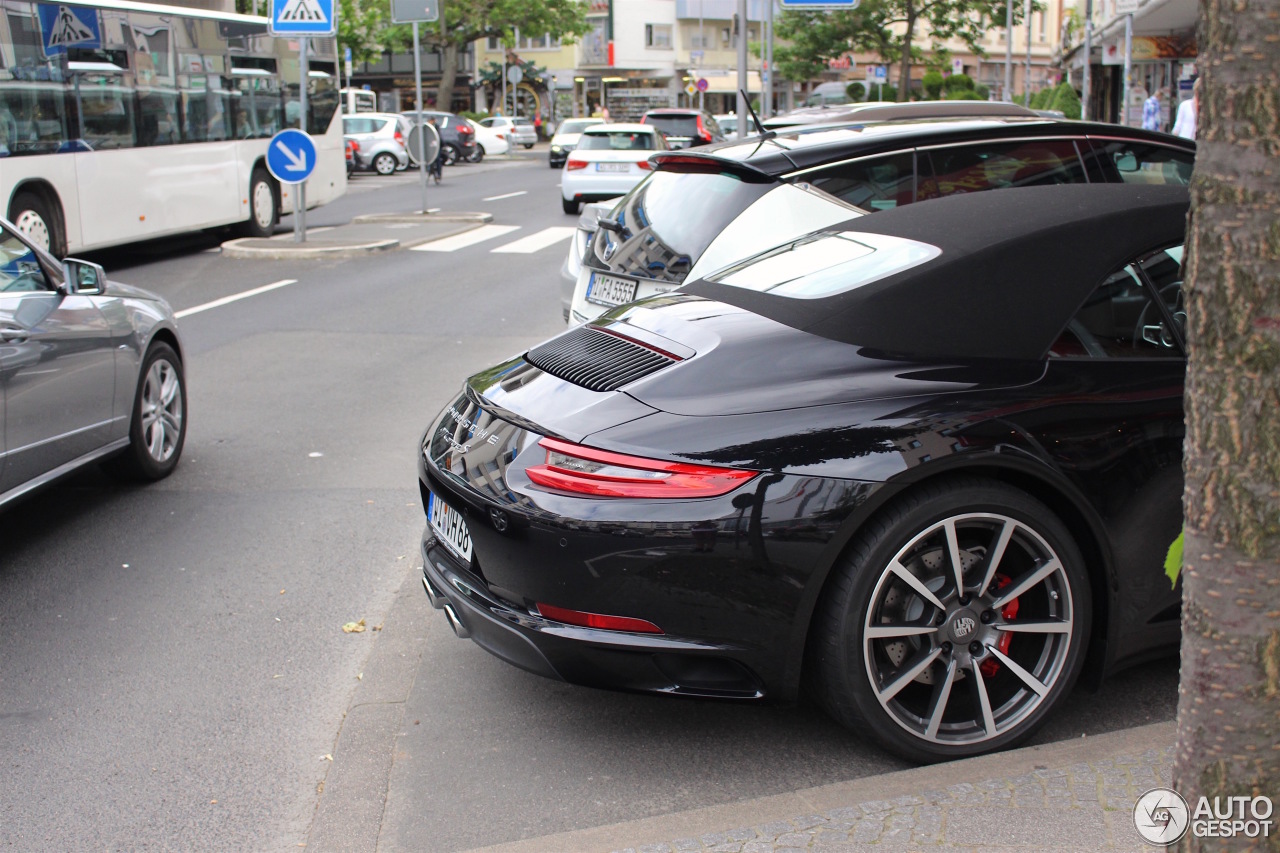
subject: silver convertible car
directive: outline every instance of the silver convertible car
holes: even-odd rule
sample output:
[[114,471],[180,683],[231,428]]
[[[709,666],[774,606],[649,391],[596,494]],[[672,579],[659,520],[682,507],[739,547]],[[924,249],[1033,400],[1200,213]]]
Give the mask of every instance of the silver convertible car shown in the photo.
[[131,479],[156,480],[167,476],[177,466],[185,437],[187,400],[181,353],[173,312],[164,299],[135,287],[108,281],[101,266],[72,258],[61,262],[27,242],[10,223],[0,220],[0,439],[0,507],[89,463],[107,459],[112,472]]

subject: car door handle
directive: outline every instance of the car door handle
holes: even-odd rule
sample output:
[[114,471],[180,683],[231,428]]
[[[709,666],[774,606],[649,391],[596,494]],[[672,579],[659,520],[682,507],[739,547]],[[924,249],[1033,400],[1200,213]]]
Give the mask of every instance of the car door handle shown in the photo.
[[5,342],[18,343],[25,342],[29,334],[28,330],[15,327],[5,327],[0,329],[0,339]]

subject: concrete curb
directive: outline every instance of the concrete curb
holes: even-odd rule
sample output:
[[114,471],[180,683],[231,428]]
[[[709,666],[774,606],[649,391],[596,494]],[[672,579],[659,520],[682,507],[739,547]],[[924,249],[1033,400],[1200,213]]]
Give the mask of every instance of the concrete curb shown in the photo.
[[1015,777],[1041,770],[1170,747],[1176,739],[1176,723],[1169,721],[1090,737],[1041,745],[943,764],[905,770],[768,797],[490,846],[473,850],[467,853],[571,853],[639,848],[671,849],[665,843],[677,838],[691,838],[724,832],[727,827],[748,827],[833,811],[862,803],[881,802],[963,783],[975,783],[990,779]]
[[221,252],[224,257],[235,259],[271,260],[292,259],[340,259],[356,257],[375,252],[383,252],[402,248],[398,240],[388,239],[362,243],[343,243],[335,242],[324,244],[314,240],[301,244],[279,241],[274,245],[267,245],[272,238],[237,238],[221,244]]

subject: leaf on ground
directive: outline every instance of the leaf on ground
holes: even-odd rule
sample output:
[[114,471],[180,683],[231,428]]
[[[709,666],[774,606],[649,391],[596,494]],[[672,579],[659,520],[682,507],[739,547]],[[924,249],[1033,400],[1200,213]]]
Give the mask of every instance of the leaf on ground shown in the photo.
[[348,622],[341,627],[344,633],[360,633],[366,631],[366,624],[365,619],[361,618],[358,622]]

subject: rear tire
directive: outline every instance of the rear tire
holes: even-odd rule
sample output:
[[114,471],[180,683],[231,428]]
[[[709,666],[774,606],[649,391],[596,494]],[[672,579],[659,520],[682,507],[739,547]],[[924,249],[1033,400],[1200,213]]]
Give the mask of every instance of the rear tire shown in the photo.
[[60,259],[66,255],[66,248],[61,219],[40,194],[24,191],[15,196],[10,211],[10,219],[29,241]]
[[441,157],[443,164],[447,166],[456,164],[459,158],[459,153],[457,148],[451,144],[446,144],[442,146]]
[[262,238],[271,236],[279,219],[279,208],[278,197],[273,180],[267,171],[259,167],[253,170],[249,187],[250,216],[240,227],[241,234],[248,237]]
[[1073,686],[1083,663],[1091,621],[1090,583],[1081,554],[1066,527],[1047,507],[1028,494],[996,481],[969,478],[910,490],[866,525],[834,570],[815,612],[810,647],[814,695],[833,717],[853,731],[869,734],[885,748],[909,760],[926,763],[962,758],[1010,748],[1028,739]]
[[383,176],[392,175],[396,170],[398,164],[394,155],[388,152],[382,152],[375,157],[373,163],[373,168],[378,174]]
[[187,419],[186,414],[185,379],[180,358],[169,345],[156,341],[147,352],[140,371],[133,407],[129,434],[130,444],[122,455],[112,460],[110,468],[115,475],[131,480],[154,481],[166,477],[176,468],[184,445]]
[[523,143],[523,146],[526,150],[531,149],[535,146],[531,143]]
[[466,158],[468,162],[474,163],[478,163],[482,162],[486,152],[481,144],[477,143],[472,153]]
[[580,211],[580,202],[575,200],[567,200],[562,197],[562,208],[564,213],[577,215]]

